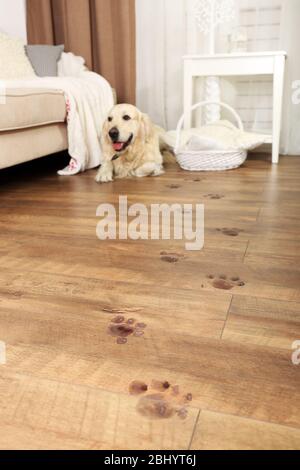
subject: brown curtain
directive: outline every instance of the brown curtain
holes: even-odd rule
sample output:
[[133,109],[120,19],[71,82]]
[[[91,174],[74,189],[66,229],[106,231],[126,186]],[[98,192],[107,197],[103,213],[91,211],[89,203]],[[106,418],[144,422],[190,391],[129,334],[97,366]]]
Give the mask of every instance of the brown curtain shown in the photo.
[[124,102],[135,103],[136,74],[135,43],[135,0],[27,0],[27,20],[28,44],[65,44],[65,50],[84,57],[89,68],[94,71],[104,76],[117,91],[118,102]]

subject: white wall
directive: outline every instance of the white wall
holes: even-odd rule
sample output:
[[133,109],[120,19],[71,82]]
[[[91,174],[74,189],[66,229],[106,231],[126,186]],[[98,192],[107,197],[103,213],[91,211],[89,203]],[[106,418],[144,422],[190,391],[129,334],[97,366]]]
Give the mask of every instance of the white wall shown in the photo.
[[21,38],[26,42],[27,38],[26,29],[26,11],[25,4],[26,0],[0,0],[0,30],[10,35]]

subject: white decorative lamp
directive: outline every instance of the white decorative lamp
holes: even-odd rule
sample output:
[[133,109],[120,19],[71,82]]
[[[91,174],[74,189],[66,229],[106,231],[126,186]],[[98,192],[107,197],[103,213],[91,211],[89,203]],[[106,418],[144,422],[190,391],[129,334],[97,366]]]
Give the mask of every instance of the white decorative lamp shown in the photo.
[[[194,7],[194,14],[198,27],[202,33],[209,36],[209,54],[212,55],[216,54],[215,47],[215,33],[218,26],[234,19],[236,14],[235,4],[235,0],[196,0]],[[206,79],[205,94],[205,101],[221,101],[220,92],[221,94],[219,77],[209,77]],[[206,107],[205,118],[206,124],[213,122],[215,122],[220,119],[220,106],[216,105],[209,105]]]

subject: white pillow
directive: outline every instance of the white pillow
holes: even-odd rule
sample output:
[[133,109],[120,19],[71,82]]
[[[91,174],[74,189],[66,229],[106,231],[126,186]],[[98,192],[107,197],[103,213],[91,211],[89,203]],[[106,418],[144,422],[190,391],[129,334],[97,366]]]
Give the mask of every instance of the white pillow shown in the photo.
[[204,150],[224,150],[224,146],[214,138],[202,136],[193,135],[189,140],[187,146],[188,150],[194,151],[198,151],[199,149]]
[[[196,128],[182,131],[180,146],[189,150],[251,150],[261,145],[266,142],[269,136],[242,131],[228,121],[222,120],[212,124]],[[173,148],[175,147],[176,137],[176,131],[169,131],[164,137],[165,143]]]
[[32,67],[26,55],[23,42],[18,39],[9,37],[9,36],[1,32],[0,33],[0,80],[16,79],[27,78],[32,78],[36,76]]

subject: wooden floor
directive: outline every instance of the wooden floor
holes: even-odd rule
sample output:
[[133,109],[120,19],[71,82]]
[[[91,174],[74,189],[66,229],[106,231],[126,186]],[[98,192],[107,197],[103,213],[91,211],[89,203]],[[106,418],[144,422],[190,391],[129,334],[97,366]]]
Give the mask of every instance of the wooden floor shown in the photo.
[[[242,169],[223,173],[194,174],[181,171],[174,163],[168,162],[165,176],[138,180],[119,180],[112,184],[98,186],[94,181],[94,170],[70,179],[59,178],[54,171],[63,165],[58,159],[43,161],[0,173],[0,340],[6,343],[7,363],[0,366],[0,449],[300,449],[300,367],[292,363],[292,343],[300,338],[300,158],[283,157],[278,168],[259,156],[253,156]],[[130,203],[205,202],[205,248],[198,252],[185,252],[183,241],[101,241],[96,238],[96,207],[103,202],[117,202],[119,194],[127,194]]]

